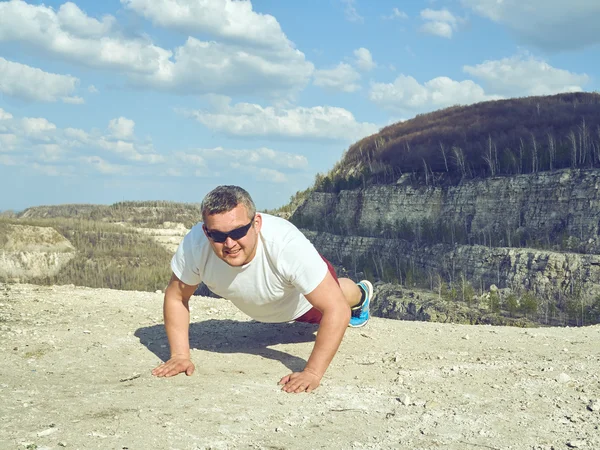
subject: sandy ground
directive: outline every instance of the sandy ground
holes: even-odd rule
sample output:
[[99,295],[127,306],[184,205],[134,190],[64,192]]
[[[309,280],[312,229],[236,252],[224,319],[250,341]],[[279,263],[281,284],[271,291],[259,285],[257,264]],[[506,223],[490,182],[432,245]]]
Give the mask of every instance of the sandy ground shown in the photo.
[[167,343],[162,324],[162,294],[82,288],[0,284],[0,449],[82,448],[123,449],[318,449],[369,449],[390,448],[413,449],[600,449],[600,326],[575,329],[524,329],[398,321],[374,318],[364,329],[347,329],[346,337],[320,388],[310,394],[286,394],[275,383],[290,371],[302,368],[312,348],[316,327],[304,324],[267,325],[250,321],[224,300],[201,298],[192,300],[191,338],[196,374],[158,380],[149,373],[167,355]]

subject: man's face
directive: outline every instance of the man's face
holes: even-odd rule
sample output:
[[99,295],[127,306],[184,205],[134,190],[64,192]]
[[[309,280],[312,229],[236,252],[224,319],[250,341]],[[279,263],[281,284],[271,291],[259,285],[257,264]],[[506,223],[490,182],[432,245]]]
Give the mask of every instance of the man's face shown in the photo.
[[249,224],[250,220],[245,205],[239,204],[233,209],[227,212],[208,216],[204,222],[204,229],[213,250],[218,257],[231,266],[241,266],[250,262],[255,256],[262,219],[259,213],[257,213],[252,224],[248,230],[247,234],[242,238],[235,240],[229,237],[222,243],[216,242],[209,237],[208,233],[216,231],[226,233]]

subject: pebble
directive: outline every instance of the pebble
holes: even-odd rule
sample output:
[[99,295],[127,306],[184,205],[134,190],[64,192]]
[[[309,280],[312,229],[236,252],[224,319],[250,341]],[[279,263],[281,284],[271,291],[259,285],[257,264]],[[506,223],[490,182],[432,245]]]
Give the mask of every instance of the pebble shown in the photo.
[[571,448],[581,448],[585,446],[585,441],[581,440],[573,440],[567,442],[566,445]]
[[470,338],[471,337],[467,334],[468,335],[463,336],[464,341],[465,340],[469,340]]
[[568,375],[564,373],[561,373],[556,379],[557,382],[562,383],[566,383],[570,381],[571,379],[572,378]]
[[38,432],[37,435],[39,437],[43,437],[52,434],[58,430],[57,428],[48,428],[48,429]]
[[407,394],[403,394],[396,399],[405,406],[411,405],[410,404],[410,398]]
[[590,411],[595,412],[600,411],[600,400],[590,400],[587,406],[587,409]]

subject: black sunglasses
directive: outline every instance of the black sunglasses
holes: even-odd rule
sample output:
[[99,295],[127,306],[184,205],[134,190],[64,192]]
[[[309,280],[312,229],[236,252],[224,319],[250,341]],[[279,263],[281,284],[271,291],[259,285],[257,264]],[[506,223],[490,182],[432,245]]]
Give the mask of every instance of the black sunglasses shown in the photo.
[[238,240],[244,237],[248,232],[254,221],[254,217],[247,225],[237,228],[228,232],[224,232],[213,230],[209,230],[203,225],[205,231],[207,236],[212,240],[217,243],[224,243],[227,239],[229,237],[234,240]]

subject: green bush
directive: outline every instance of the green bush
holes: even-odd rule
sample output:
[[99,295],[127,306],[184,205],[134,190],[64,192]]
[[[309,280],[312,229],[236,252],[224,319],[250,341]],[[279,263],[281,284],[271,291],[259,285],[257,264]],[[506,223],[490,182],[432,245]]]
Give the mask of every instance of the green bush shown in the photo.
[[538,302],[534,295],[528,291],[523,294],[520,300],[519,308],[521,313],[525,315],[526,318],[531,315],[537,312]]

